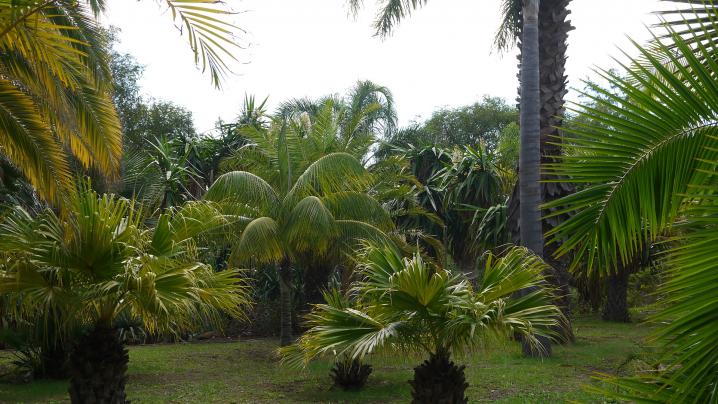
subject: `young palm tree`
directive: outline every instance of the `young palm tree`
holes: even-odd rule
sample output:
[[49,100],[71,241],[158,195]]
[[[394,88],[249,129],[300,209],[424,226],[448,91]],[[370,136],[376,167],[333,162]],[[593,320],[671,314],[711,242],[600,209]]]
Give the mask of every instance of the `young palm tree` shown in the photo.
[[67,336],[69,331],[84,328],[89,330],[76,343],[70,357],[70,397],[73,403],[103,402],[126,403],[125,390],[128,353],[121,343],[115,322],[121,313],[128,313],[141,320],[147,332],[185,332],[203,320],[219,324],[220,314],[242,316],[248,297],[238,272],[231,270],[216,272],[209,266],[196,261],[194,239],[210,229],[227,224],[227,220],[210,205],[202,203],[189,204],[179,210],[160,216],[154,229],[142,225],[141,213],[130,201],[106,195],[100,197],[92,191],[82,191],[72,196],[70,213],[60,218],[50,209],[34,218],[20,207],[11,211],[0,226],[0,245],[6,258],[0,272],[0,292],[13,301],[14,316],[32,322],[49,317],[53,324],[45,324],[47,335]]
[[581,191],[550,204],[557,212],[576,212],[551,232],[552,241],[562,241],[557,254],[573,253],[575,268],[603,277],[614,274],[660,237],[671,236],[666,246],[667,281],[658,292],[667,296],[664,302],[666,309],[652,318],[660,326],[655,337],[663,344],[663,352],[656,364],[657,371],[611,381],[621,388],[610,393],[633,401],[702,403],[717,401],[718,343],[714,318],[718,310],[716,228],[718,145],[718,91],[715,85],[718,55],[718,42],[713,39],[718,11],[713,2],[690,1],[695,9],[675,13],[677,29],[654,41],[646,48],[636,46],[640,54],[622,73],[603,72],[602,76],[623,94],[595,86],[594,106],[581,108],[580,113],[586,123],[572,131],[567,140],[572,152],[548,168],[556,175],[570,177],[572,181],[583,186]]
[[[411,382],[413,403],[466,403],[465,390],[468,386],[464,376],[464,368],[451,362],[451,355],[474,350],[493,337],[509,338],[519,335],[537,345],[537,335],[549,336],[561,312],[550,303],[551,297],[545,286],[542,274],[546,266],[537,256],[522,248],[512,248],[501,258],[489,255],[476,287],[465,277],[428,264],[418,253],[405,259],[396,248],[387,244],[368,243],[358,257],[360,278],[349,292],[356,300],[350,304],[346,299],[330,299],[327,304],[317,305],[307,317],[308,330],[295,345],[282,350],[285,360],[294,365],[301,365],[321,355],[347,356],[360,359],[369,354],[386,351],[421,352],[429,355],[428,360],[414,370],[414,378]],[[515,292],[534,287],[531,293],[518,297]]]
[[292,267],[300,257],[307,254],[318,258],[334,252],[358,237],[383,237],[383,232],[393,227],[391,219],[381,205],[366,193],[370,182],[369,173],[353,155],[346,152],[347,143],[338,135],[339,127],[332,102],[327,102],[313,122],[305,118],[294,120],[275,119],[270,128],[244,127],[241,132],[248,142],[229,163],[239,170],[221,175],[207,192],[205,199],[218,202],[231,211],[241,214],[245,221],[230,258],[232,262],[274,266],[279,274],[281,309],[281,345],[289,345],[292,340],[291,305]]

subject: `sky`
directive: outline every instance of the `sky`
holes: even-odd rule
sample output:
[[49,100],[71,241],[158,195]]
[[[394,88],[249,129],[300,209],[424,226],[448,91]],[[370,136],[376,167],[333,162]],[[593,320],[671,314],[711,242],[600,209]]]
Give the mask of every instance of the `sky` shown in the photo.
[[[245,31],[239,41],[243,47],[234,54],[240,62],[233,65],[233,74],[226,78],[221,91],[212,87],[208,74],[203,74],[194,64],[192,53],[166,10],[153,1],[109,0],[107,13],[101,19],[102,23],[120,28],[118,51],[133,55],[146,69],[140,86],[147,97],[174,102],[192,111],[197,129],[202,133],[210,131],[218,118],[229,122],[237,116],[245,94],[269,98],[270,109],[286,99],[309,96],[313,98],[329,94],[345,94],[357,80],[370,80],[388,87],[393,93],[401,126],[428,118],[436,109],[471,104],[485,95],[499,96],[513,103],[518,85],[516,51],[500,54],[492,49],[493,37],[499,25],[499,0],[433,0],[402,22],[393,35],[383,40],[375,36],[371,25],[376,9],[376,0],[365,0],[365,8],[357,18],[349,17],[345,0],[226,0],[229,6],[238,13],[232,17],[235,24]],[[594,67],[607,68],[617,66],[612,57],[622,56],[621,49],[633,52],[628,37],[642,43],[650,37],[647,26],[659,21],[653,12],[664,6],[657,0],[572,0],[570,18],[576,29],[570,33],[567,69],[570,88],[580,88],[582,79],[592,76]],[[576,99],[576,92],[571,92],[568,99]]]

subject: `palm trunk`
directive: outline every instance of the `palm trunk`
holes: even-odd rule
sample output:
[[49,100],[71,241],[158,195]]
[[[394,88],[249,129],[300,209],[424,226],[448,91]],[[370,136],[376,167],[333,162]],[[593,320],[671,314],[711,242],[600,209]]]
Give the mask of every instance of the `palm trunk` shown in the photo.
[[520,130],[519,190],[520,206],[519,223],[521,244],[540,256],[543,256],[543,237],[540,216],[541,193],[540,188],[540,162],[541,158],[540,145],[540,94],[539,87],[538,14],[539,0],[524,0],[523,15],[521,86]]
[[119,340],[116,329],[103,325],[96,325],[92,331],[79,339],[78,343],[70,357],[70,385],[69,392],[72,403],[96,403],[119,404],[128,403],[125,393],[126,375],[129,356],[127,351]]
[[[555,158],[561,155],[560,136],[560,128],[563,124],[564,106],[564,98],[567,92],[567,80],[565,68],[568,34],[573,28],[568,18],[570,12],[567,8],[571,0],[541,0],[538,15],[540,105],[541,163],[554,162]],[[564,341],[573,341],[574,337],[570,320],[571,316],[569,300],[571,276],[568,271],[568,265],[565,259],[560,260],[554,259],[554,253],[559,243],[544,246],[544,257],[555,271],[547,276],[559,293],[555,303],[566,317],[566,322],[560,326],[558,331]],[[515,241],[520,241],[519,228],[521,201],[519,197],[520,180],[515,187],[509,201],[508,212],[508,226]],[[569,182],[542,182],[541,187],[542,202],[548,202],[572,194],[575,188]],[[542,220],[542,230],[544,234],[566,219],[569,215],[560,215]],[[554,179],[542,174],[542,180]],[[518,47],[523,50],[521,40]],[[524,56],[522,52],[519,61]]]
[[[541,202],[540,171],[541,152],[540,145],[540,101],[539,78],[539,47],[538,24],[539,0],[524,0],[523,12],[521,79],[520,136],[519,187],[520,209],[519,216],[520,238],[522,245],[526,247],[539,256],[543,256],[543,237],[540,208]],[[540,338],[538,346],[531,346],[527,341],[523,341],[523,351],[525,356],[551,356],[551,344],[546,338]]]
[[630,316],[628,310],[627,294],[629,277],[631,272],[635,269],[638,261],[635,260],[628,265],[620,265],[618,269],[607,277],[606,282],[606,301],[602,316],[605,321],[618,322],[630,322]]
[[291,266],[286,261],[277,267],[280,289],[280,346],[287,346],[291,344],[293,339],[292,334],[292,279]]
[[469,403],[464,392],[469,387],[464,374],[465,366],[457,366],[450,358],[449,352],[444,350],[440,350],[436,353],[432,353],[429,359],[424,361],[424,363],[414,369],[414,379],[408,382],[412,388],[412,404],[433,404],[437,403],[456,404]]
[[[541,145],[542,163],[553,163],[562,153],[560,131],[563,123],[564,109],[564,98],[567,92],[567,78],[565,70],[568,34],[573,28],[568,18],[570,12],[567,8],[571,0],[541,0],[539,12],[539,47],[541,110]],[[564,259],[554,259],[554,253],[559,246],[557,242],[545,246],[545,258],[555,271],[551,280],[558,293],[556,303],[567,321],[557,329],[564,342],[574,341],[574,337],[570,320],[570,275],[568,269],[568,262]],[[542,202],[548,202],[572,194],[575,190],[571,183],[565,182],[543,182],[541,186],[542,190]],[[567,214],[542,220],[542,229],[544,234],[568,218]],[[542,175],[543,180],[555,180],[556,178]]]

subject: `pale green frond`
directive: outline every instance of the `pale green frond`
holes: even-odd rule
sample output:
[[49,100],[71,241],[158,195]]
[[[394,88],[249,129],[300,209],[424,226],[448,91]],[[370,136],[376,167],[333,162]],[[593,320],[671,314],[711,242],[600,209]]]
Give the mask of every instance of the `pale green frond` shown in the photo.
[[237,263],[253,262],[259,264],[268,264],[280,262],[285,257],[285,252],[282,247],[282,235],[279,227],[276,221],[269,217],[260,217],[252,221],[247,225],[233,249],[232,255],[229,262],[239,262]]
[[194,55],[195,63],[201,67],[203,72],[208,70],[213,84],[216,88],[221,88],[221,81],[227,73],[231,71],[227,60],[238,61],[234,54],[240,48],[236,40],[237,35],[241,32],[240,28],[229,22],[227,17],[234,14],[228,10],[224,3],[216,0],[163,0],[171,12],[173,18],[187,36],[187,40]]
[[507,298],[524,289],[538,287],[546,287],[543,274],[552,272],[551,268],[540,258],[525,248],[512,246],[505,252],[499,256],[490,253],[486,254],[483,272],[477,286],[477,294],[487,302],[498,299]]
[[305,252],[310,251],[318,256],[322,256],[326,251],[328,247],[328,242],[334,238],[336,233],[334,217],[330,211],[324,204],[321,199],[314,196],[308,196],[297,203],[287,217],[283,236],[296,252]]
[[[409,17],[412,12],[426,4],[428,0],[381,0],[380,7],[373,25],[376,31],[375,35],[382,37],[386,37],[391,34],[395,27],[405,18]],[[349,0],[350,9],[355,13],[362,7],[363,0]]]
[[383,206],[372,197],[364,192],[338,192],[321,197],[323,203],[336,219],[341,220],[351,220],[360,221],[371,224],[384,231],[388,231],[394,228],[394,224],[390,215]]
[[331,153],[320,158],[311,164],[297,179],[284,202],[293,204],[307,196],[312,195],[320,196],[343,191],[358,191],[364,189],[368,186],[370,178],[369,173],[356,158],[346,153]]
[[220,176],[209,188],[204,198],[209,201],[233,203],[247,205],[257,209],[264,214],[272,215],[279,204],[279,200],[277,194],[271,185],[261,178],[251,173],[242,171],[234,171]]

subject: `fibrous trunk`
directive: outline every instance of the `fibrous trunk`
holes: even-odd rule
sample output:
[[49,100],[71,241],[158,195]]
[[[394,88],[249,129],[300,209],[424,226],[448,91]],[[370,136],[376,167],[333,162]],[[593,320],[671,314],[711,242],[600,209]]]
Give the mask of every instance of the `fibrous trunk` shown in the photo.
[[451,360],[448,352],[444,351],[440,351],[435,354],[431,354],[429,359],[419,366],[414,369],[414,379],[409,382],[412,387],[412,403],[417,404],[461,404],[469,402],[464,394],[468,386],[464,375],[465,366],[458,366]]
[[277,267],[280,286],[280,308],[281,312],[280,317],[280,346],[289,346],[292,342],[292,279],[291,266],[286,262]]
[[114,404],[128,403],[125,393],[126,374],[129,357],[128,352],[119,340],[117,330],[106,326],[96,326],[92,331],[80,338],[70,357],[70,385],[69,392],[72,403],[95,404],[93,403]]

